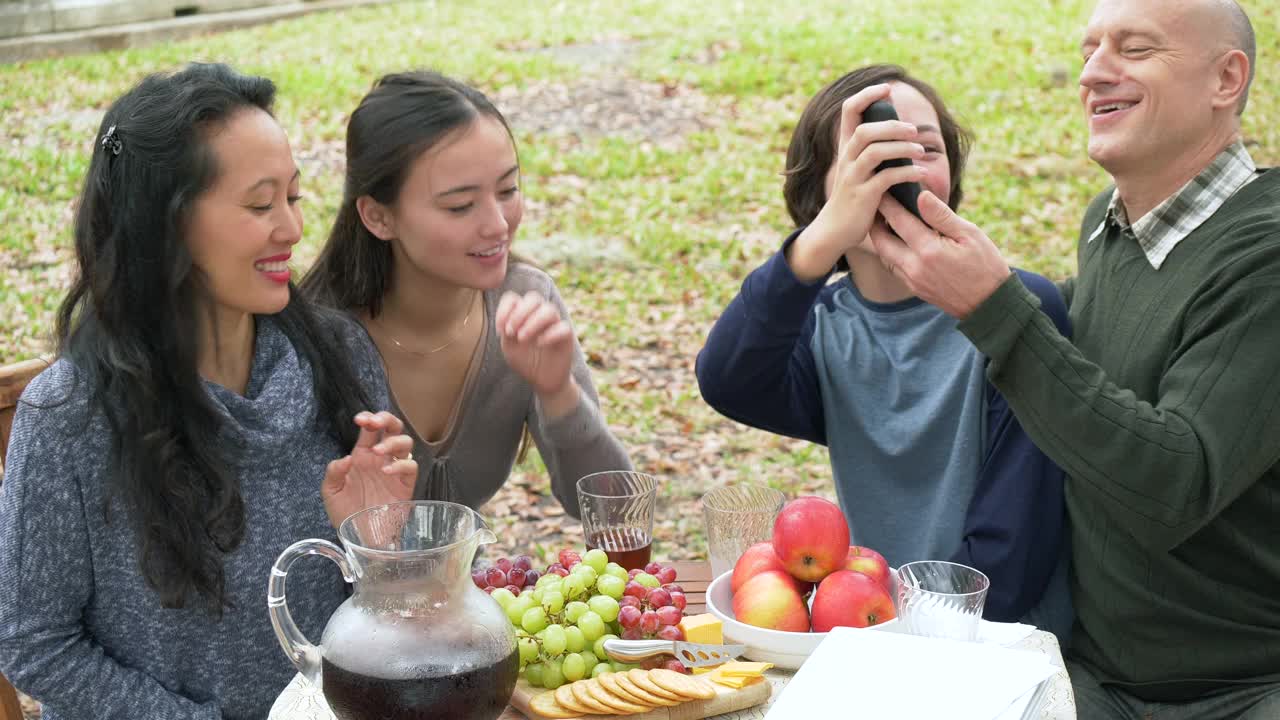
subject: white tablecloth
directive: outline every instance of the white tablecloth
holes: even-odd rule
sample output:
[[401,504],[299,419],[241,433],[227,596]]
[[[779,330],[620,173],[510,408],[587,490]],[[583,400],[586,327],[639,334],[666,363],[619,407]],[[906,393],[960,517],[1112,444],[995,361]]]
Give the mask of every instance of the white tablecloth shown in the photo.
[[[1076,709],[1070,681],[1064,666],[1060,648],[1055,636],[1048,632],[1037,631],[1009,647],[1017,649],[1038,651],[1048,656],[1053,664],[1061,669],[1050,681],[1046,692],[1040,703],[1040,719],[1045,720],[1076,720]],[[267,720],[335,720],[320,691],[298,675],[277,699]],[[759,720],[764,717],[768,703],[744,710],[717,716],[718,720]],[[769,670],[766,675],[775,688],[771,698],[777,698],[792,676],[792,672]]]

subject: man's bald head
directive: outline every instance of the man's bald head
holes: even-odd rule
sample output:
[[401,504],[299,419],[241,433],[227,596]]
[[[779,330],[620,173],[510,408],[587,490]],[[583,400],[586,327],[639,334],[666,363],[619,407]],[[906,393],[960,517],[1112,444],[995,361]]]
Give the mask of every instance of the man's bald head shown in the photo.
[[1237,115],[1243,114],[1247,102],[1249,90],[1255,73],[1256,61],[1256,38],[1251,22],[1246,13],[1236,0],[1196,0],[1199,12],[1200,26],[1207,33],[1211,33],[1215,51],[1220,52],[1238,50],[1244,53],[1248,61],[1249,75],[1237,106]]

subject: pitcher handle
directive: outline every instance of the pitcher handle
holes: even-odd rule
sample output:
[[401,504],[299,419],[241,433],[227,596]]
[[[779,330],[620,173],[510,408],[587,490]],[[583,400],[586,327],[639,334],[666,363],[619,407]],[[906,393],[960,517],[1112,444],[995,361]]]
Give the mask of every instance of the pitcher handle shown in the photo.
[[354,582],[349,562],[344,551],[332,542],[318,539],[309,539],[294,543],[282,552],[273,566],[269,582],[267,602],[269,615],[277,637],[286,655],[309,682],[319,688],[321,671],[321,653],[319,648],[309,642],[293,621],[286,602],[286,581],[288,569],[296,559],[309,555],[318,555],[328,558],[338,564],[347,583]]

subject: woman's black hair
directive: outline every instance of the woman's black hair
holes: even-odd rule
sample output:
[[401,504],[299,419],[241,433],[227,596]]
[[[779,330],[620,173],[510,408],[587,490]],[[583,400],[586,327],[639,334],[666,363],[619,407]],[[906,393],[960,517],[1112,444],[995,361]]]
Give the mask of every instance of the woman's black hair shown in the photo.
[[[205,602],[216,615],[229,605],[222,558],[240,545],[245,535],[245,510],[233,451],[218,441],[222,422],[197,368],[200,347],[196,319],[208,300],[184,238],[194,202],[215,182],[220,169],[209,139],[239,111],[271,112],[276,87],[267,79],[243,75],[222,64],[192,64],[175,73],[150,75],[112,104],[102,120],[73,225],[78,273],[57,314],[58,353],[70,361],[93,394],[89,406],[104,414],[112,434],[109,499],[121,501],[138,537],[140,571],[166,607],[183,607],[193,600]],[[273,317],[310,367],[319,404],[317,429],[349,447],[357,436],[351,418],[368,405],[345,352],[324,318],[292,287],[289,305]]]

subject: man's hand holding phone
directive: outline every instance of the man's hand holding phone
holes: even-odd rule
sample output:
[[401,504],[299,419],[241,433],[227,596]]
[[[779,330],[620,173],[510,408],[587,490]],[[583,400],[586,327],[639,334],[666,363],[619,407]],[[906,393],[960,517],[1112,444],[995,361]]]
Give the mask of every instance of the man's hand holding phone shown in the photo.
[[917,132],[913,125],[894,119],[871,119],[885,117],[885,107],[892,113],[892,106],[886,101],[891,91],[887,83],[866,88],[845,101],[842,107],[835,161],[827,177],[828,194],[826,203],[816,219],[802,232],[789,249],[787,256],[788,264],[799,280],[810,282],[826,277],[841,256],[865,240],[877,216],[877,210],[883,195],[896,185],[909,183],[915,187],[905,189],[912,199],[919,193],[919,181],[924,177],[924,170],[912,162],[925,156],[924,147],[914,142]]

